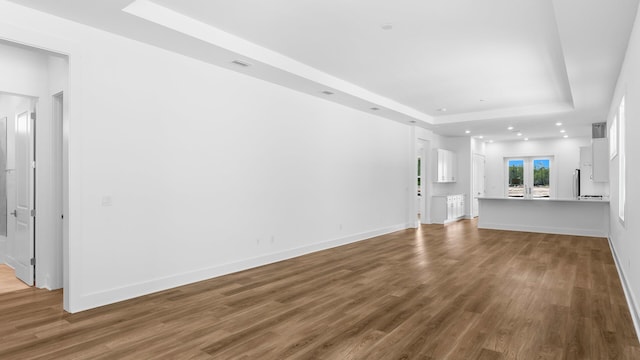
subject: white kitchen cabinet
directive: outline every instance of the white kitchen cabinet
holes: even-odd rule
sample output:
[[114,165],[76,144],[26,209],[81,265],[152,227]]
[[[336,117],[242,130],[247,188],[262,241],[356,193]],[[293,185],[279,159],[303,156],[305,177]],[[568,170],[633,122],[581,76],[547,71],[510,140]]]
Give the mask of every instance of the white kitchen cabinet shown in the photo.
[[609,182],[609,151],[608,142],[606,138],[600,138],[598,139],[592,139],[592,180],[595,182]]
[[436,166],[435,177],[434,181],[438,183],[448,183],[456,181],[456,153],[452,151],[443,149],[434,149],[436,161],[435,162]]
[[461,194],[455,195],[432,196],[432,206],[431,219],[433,223],[444,224],[458,220],[464,217],[465,213],[465,195]]

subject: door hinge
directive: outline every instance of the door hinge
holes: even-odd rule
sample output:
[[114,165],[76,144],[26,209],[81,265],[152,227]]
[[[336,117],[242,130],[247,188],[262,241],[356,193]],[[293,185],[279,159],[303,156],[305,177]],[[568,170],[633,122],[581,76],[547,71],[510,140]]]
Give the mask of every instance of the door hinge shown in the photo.
[[36,112],[31,112],[30,116],[31,118],[31,120],[36,120]]
[[30,264],[31,266],[35,266],[35,258],[31,258],[30,260]]
[[30,211],[30,215],[31,217],[35,217],[36,215],[36,211],[35,209],[31,209]]
[[35,169],[36,167],[36,162],[34,161],[32,161],[32,168]]

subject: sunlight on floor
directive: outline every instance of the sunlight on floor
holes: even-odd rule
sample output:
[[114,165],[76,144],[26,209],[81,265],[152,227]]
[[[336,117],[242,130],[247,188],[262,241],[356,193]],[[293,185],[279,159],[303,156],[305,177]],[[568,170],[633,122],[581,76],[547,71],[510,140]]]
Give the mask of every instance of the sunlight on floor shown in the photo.
[[15,274],[13,269],[6,265],[0,265],[0,293],[4,293],[19,290],[30,288],[21,281],[16,278]]

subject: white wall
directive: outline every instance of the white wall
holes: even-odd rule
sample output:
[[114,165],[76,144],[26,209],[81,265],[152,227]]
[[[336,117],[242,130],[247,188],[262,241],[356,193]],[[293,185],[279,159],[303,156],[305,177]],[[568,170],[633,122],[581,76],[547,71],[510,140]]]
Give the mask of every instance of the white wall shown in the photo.
[[485,155],[486,147],[487,143],[485,141],[477,139],[472,137],[471,140],[471,147],[472,155],[475,154]]
[[[69,278],[65,293],[68,311],[77,311],[269,262],[403,228],[409,226],[411,170],[413,166],[412,128],[172,53],[0,1],[0,35],[69,53],[70,62],[68,150],[69,154]],[[19,28],[19,24],[33,24],[30,32]]]
[[579,147],[591,145],[591,138],[585,138],[577,138],[519,141],[510,141],[489,143],[485,145],[486,163],[485,167],[486,181],[486,196],[505,196],[506,187],[504,157],[531,156],[553,156],[555,173],[550,180],[555,182],[556,198],[567,198],[572,196],[572,187],[573,171],[579,167],[580,161],[580,154]]
[[637,139],[640,129],[640,27],[639,15],[637,15],[622,69],[612,101],[608,122],[610,123],[619,105],[621,99],[626,93],[626,133],[619,136],[626,136],[626,207],[624,224],[618,219],[618,206],[619,156],[615,157],[610,163],[610,186],[611,192],[610,221],[611,227],[610,239],[614,248],[617,259],[624,276],[628,294],[632,299],[632,314],[638,331],[638,314],[640,310],[640,249],[640,189],[637,185],[640,178],[640,148],[640,143]]
[[2,79],[0,86],[0,91],[9,92],[18,95],[22,95],[37,96],[45,92],[48,81],[48,61],[47,56],[29,49],[20,47],[0,41],[0,79]]

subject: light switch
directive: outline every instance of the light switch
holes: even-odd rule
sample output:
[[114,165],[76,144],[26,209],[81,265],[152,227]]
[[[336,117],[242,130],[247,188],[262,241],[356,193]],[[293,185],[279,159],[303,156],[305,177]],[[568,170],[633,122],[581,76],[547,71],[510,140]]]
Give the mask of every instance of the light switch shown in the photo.
[[108,207],[112,206],[112,197],[110,196],[103,196],[101,201],[101,205],[104,207]]

